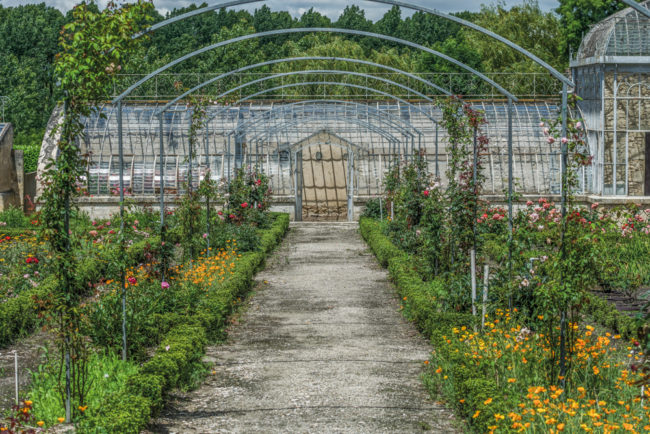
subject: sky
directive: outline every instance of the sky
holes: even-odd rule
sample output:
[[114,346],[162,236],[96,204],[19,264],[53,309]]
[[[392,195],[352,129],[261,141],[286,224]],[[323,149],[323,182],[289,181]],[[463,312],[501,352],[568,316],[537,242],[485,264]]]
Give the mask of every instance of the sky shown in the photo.
[[[244,7],[252,12],[264,3],[268,5],[273,11],[287,10],[294,16],[299,16],[313,6],[316,11],[329,17],[335,21],[348,4],[356,4],[366,11],[366,17],[376,22],[389,8],[385,6],[365,1],[357,2],[351,2],[347,0],[269,0],[264,2],[255,3]],[[409,0],[413,3],[446,12],[457,12],[466,10],[475,11],[480,10],[481,4],[492,4],[496,0]],[[204,0],[189,1],[183,0],[154,0],[154,4],[158,10],[164,13],[172,9],[186,6],[193,3],[201,4]],[[63,11],[67,11],[80,0],[44,0],[46,4],[59,8]],[[13,6],[31,3],[41,3],[43,0],[0,0],[0,5],[7,6]],[[558,0],[538,0],[542,9],[549,11],[557,7]],[[503,0],[507,7],[520,3],[521,0]],[[204,1],[209,4],[217,4],[216,0]],[[99,0],[100,5],[106,4],[107,0]],[[403,10],[403,16],[411,15]],[[227,0],[218,0],[222,3]]]

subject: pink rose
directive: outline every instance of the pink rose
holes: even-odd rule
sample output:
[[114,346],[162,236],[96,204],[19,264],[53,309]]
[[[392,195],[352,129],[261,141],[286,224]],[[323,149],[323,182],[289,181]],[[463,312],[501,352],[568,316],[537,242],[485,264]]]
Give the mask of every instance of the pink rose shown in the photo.
[[170,286],[168,282],[164,281],[162,282],[161,283],[161,287],[164,291],[164,289],[168,289]]

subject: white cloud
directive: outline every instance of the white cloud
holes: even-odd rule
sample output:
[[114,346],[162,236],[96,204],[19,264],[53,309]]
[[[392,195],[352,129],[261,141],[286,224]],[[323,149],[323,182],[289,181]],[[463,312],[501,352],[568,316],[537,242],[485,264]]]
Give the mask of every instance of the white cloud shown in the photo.
[[[306,0],[269,0],[262,2],[254,3],[241,7],[252,12],[266,3],[273,10],[287,10],[294,16],[299,16],[312,7],[317,11],[329,17],[333,20],[337,19],[345,7],[351,4],[357,4],[366,11],[366,17],[375,20],[379,19],[390,7],[366,1],[351,2],[347,0],[312,1]],[[446,0],[411,0],[413,3],[447,12],[454,12],[467,10],[478,11],[483,3],[492,4],[492,0],[479,1],[475,0],[457,0],[453,2]],[[154,4],[159,11],[165,13],[175,8],[185,7],[193,3],[200,4],[201,0],[194,1],[180,0],[154,0]],[[69,10],[79,0],[45,0],[45,3],[64,11]],[[0,5],[7,6],[13,6],[41,2],[34,0],[0,0]],[[539,0],[543,9],[548,10],[555,8],[558,4],[557,0]],[[522,0],[504,0],[507,6],[518,4]],[[98,0],[100,6],[104,7],[108,0]],[[403,16],[411,15],[407,11],[403,11]],[[217,4],[217,1],[210,1],[209,4]]]

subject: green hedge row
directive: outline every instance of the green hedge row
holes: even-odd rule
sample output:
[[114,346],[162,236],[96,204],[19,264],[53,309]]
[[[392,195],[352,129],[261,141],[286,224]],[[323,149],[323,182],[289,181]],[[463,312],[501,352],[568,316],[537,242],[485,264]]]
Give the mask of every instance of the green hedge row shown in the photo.
[[270,229],[261,231],[261,251],[245,253],[239,260],[234,274],[216,291],[209,293],[195,314],[183,318],[182,323],[175,325],[163,339],[154,356],[142,366],[138,373],[130,377],[127,381],[126,390],[111,395],[99,409],[85,418],[78,428],[79,432],[106,433],[139,433],[163,406],[165,395],[172,389],[188,383],[190,375],[199,367],[208,342],[213,341],[221,335],[228,317],[234,309],[234,301],[248,292],[255,274],[264,264],[267,254],[274,249],[287,232],[289,225],[289,216],[285,214],[273,214],[274,222]]
[[[467,364],[467,360],[462,353],[454,351],[447,343],[444,336],[449,334],[454,327],[474,327],[475,319],[471,314],[447,312],[441,312],[439,300],[444,294],[445,289],[443,281],[436,279],[432,282],[424,282],[413,268],[412,263],[407,254],[401,251],[382,233],[380,225],[377,221],[363,217],[360,221],[360,233],[377,257],[380,263],[388,267],[389,273],[401,298],[406,297],[405,303],[408,316],[413,319],[420,330],[429,338],[438,355],[450,361],[457,368],[449,375],[444,392],[450,404],[463,416],[470,421],[472,429],[477,432],[488,432],[487,427],[492,420],[493,409],[504,409],[496,404],[502,401],[505,406],[506,398],[497,386],[495,381]],[[436,384],[425,381],[435,395],[441,392]],[[495,401],[488,409],[484,409],[483,401],[489,397]],[[482,410],[481,417],[473,419],[470,411]],[[460,404],[462,398],[464,404]]]
[[588,293],[586,302],[581,305],[582,310],[585,314],[590,315],[593,320],[597,323],[620,334],[625,339],[630,339],[638,336],[638,324],[634,319],[625,314],[618,311],[611,303],[597,295]]

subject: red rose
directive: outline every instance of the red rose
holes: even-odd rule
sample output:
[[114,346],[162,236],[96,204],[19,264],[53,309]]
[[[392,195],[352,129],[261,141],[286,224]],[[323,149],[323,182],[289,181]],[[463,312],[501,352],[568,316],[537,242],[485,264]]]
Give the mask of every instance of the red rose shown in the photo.
[[133,285],[135,285],[137,282],[136,278],[132,277],[129,277],[128,280],[129,283]]
[[426,191],[423,191],[423,195],[426,197],[428,197],[430,193],[428,190],[424,190]]
[[235,219],[235,215],[234,214],[230,214],[229,217],[231,219]]
[[241,206],[242,208],[246,208],[248,207],[248,203],[246,202],[242,203]]
[[5,239],[6,240],[8,241],[12,239],[11,238],[10,236],[6,236]]
[[218,215],[222,216],[220,215],[223,215],[223,213],[224,212],[220,211],[219,210]]

